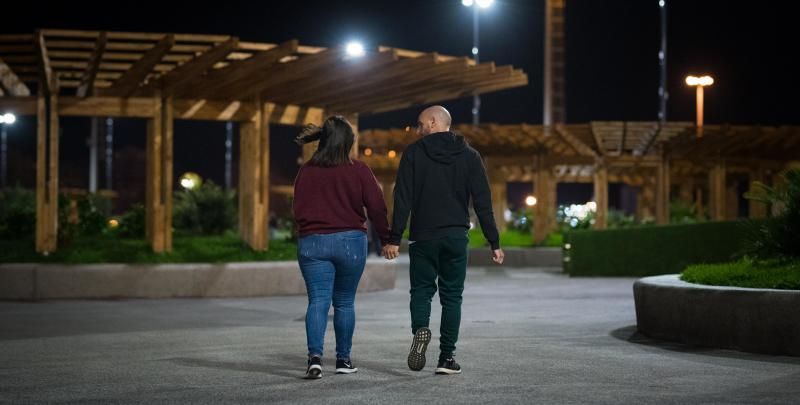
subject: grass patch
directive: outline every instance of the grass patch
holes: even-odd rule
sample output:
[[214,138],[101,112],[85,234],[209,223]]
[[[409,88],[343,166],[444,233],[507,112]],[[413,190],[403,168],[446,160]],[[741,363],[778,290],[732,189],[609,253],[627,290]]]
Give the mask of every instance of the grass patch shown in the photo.
[[[533,236],[531,233],[511,229],[505,231],[500,234],[500,244],[501,248],[508,247],[534,247]],[[480,229],[476,228],[469,231],[469,247],[474,248],[487,247],[488,243]],[[561,247],[563,240],[563,235],[559,233],[551,233],[540,246],[553,247]]]
[[158,254],[152,252],[147,242],[142,239],[128,239],[109,236],[101,236],[77,239],[68,246],[60,246],[56,252],[45,257],[35,252],[34,242],[30,240],[0,240],[0,263],[28,263],[32,262],[77,264],[98,263],[213,263],[226,262],[296,260],[296,247],[294,243],[281,240],[271,241],[269,252],[256,252],[240,240],[236,234],[229,233],[219,236],[174,236],[173,241],[173,252]]
[[719,286],[727,286],[751,288],[787,289],[800,290],[800,261],[781,264],[773,263],[760,264],[749,260],[739,260],[741,261],[717,264],[701,264],[688,266],[680,277],[684,281],[692,283]]

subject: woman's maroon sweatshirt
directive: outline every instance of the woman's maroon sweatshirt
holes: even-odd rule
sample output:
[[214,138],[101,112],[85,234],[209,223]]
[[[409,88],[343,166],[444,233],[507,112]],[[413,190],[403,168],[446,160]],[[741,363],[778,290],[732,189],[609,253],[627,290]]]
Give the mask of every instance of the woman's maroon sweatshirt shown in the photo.
[[306,164],[301,167],[295,180],[293,210],[300,238],[311,234],[326,234],[351,230],[367,231],[365,221],[368,216],[379,235],[383,244],[387,244],[389,237],[389,230],[386,207],[380,187],[373,173],[365,163],[354,159],[351,164],[346,164],[334,167],[322,167]]

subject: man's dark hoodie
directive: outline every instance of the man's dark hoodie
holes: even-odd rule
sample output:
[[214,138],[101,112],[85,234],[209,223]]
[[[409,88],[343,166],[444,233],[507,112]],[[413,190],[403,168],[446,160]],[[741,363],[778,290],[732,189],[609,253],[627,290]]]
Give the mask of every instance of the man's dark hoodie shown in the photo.
[[468,209],[471,198],[483,232],[493,249],[499,249],[499,237],[494,218],[491,202],[491,194],[484,166],[480,154],[467,144],[463,136],[450,132],[440,132],[427,135],[409,146],[402,155],[394,191],[394,210],[390,243],[399,245],[410,213],[411,219],[409,240],[414,241],[430,240],[450,235],[465,235],[470,223]]

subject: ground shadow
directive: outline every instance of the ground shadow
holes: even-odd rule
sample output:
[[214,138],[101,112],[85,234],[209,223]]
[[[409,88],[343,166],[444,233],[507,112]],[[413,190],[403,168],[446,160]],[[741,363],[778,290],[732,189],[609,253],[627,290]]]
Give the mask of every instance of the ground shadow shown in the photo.
[[686,344],[655,339],[649,337],[639,332],[635,324],[610,331],[610,336],[620,340],[660,350],[664,350],[674,352],[700,355],[712,357],[736,359],[771,363],[800,365],[800,358],[735,351],[730,349],[723,349],[693,345]]

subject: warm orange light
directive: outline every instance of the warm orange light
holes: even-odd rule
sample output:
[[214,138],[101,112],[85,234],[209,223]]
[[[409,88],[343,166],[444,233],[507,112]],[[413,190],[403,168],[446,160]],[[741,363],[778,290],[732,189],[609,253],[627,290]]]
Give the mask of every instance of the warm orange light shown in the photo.
[[397,155],[396,151],[392,150],[390,150],[387,155],[388,155],[388,157],[392,159],[396,157]]
[[373,152],[371,148],[365,148],[363,153],[364,153],[365,156],[371,156]]
[[537,204],[537,200],[536,197],[532,196],[528,196],[525,200],[526,205],[529,206],[533,206]]

